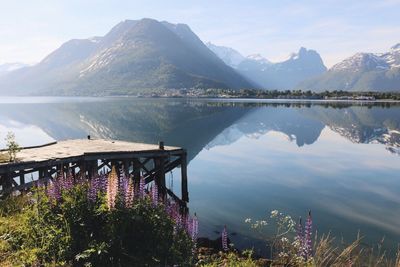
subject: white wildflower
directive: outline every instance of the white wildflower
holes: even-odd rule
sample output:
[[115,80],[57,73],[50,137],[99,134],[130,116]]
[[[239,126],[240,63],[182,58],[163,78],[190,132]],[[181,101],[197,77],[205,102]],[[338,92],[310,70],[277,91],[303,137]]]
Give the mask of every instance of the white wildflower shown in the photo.
[[277,217],[279,213],[278,210],[275,210],[271,211],[271,218]]

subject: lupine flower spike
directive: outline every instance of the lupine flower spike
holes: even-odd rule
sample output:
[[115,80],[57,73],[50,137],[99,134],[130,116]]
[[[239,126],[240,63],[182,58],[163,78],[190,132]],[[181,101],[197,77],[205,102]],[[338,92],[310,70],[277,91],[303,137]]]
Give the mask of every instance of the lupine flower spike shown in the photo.
[[193,219],[192,217],[191,235],[192,240],[194,245],[193,249],[193,253],[195,253],[197,248],[198,229],[198,219],[195,212]]
[[306,259],[309,259],[311,257],[312,257],[312,221],[311,211],[309,211],[308,217],[305,226],[304,241],[305,253]]
[[50,183],[48,187],[47,188],[47,195],[51,198],[57,200],[57,201],[60,200],[61,196],[61,192],[59,182],[57,178],[52,181],[50,181]]
[[139,186],[139,196],[140,198],[144,198],[145,194],[145,184],[144,177],[142,176],[140,177]]
[[158,187],[156,183],[155,182],[151,189],[151,195],[154,207],[155,206],[159,205],[158,204]]
[[298,255],[304,257],[303,253],[303,249],[304,245],[303,246],[304,240],[303,227],[302,223],[302,219],[300,216],[297,226],[296,241],[298,242],[299,250]]
[[116,199],[118,191],[118,177],[114,166],[113,165],[111,172],[109,173],[107,187],[107,203],[109,210],[115,209],[114,208],[116,203]]
[[67,191],[68,191],[73,188],[74,182],[74,178],[70,169],[64,179],[63,184],[63,189]]
[[125,193],[125,205],[127,208],[131,208],[133,204],[134,194],[134,188],[133,179],[131,176],[128,180],[128,182]]
[[227,241],[228,237],[227,239],[228,235],[227,233],[226,224],[223,229],[221,237],[222,241],[222,248],[224,251],[228,251],[228,239]]

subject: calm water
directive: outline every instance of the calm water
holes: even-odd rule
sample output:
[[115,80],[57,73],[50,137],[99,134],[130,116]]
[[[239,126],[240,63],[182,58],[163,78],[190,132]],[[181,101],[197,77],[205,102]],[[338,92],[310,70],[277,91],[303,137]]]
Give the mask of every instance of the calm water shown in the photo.
[[[236,246],[259,244],[256,235],[244,222],[245,218],[263,219],[273,208],[296,217],[305,215],[308,209],[312,210],[316,228],[320,232],[330,232],[347,240],[353,240],[359,231],[368,238],[363,241],[376,243],[384,237],[387,247],[395,247],[400,239],[400,105],[376,105],[276,103],[269,102],[162,99],[104,98],[1,98],[0,103],[0,146],[4,145],[3,139],[8,130],[14,131],[19,142],[24,146],[71,138],[83,138],[88,134],[99,137],[153,143],[164,140],[167,145],[183,146],[188,149],[189,167],[190,210],[198,214],[201,225],[201,235],[215,238],[225,223]],[[179,173],[168,175],[168,184],[179,193]]]

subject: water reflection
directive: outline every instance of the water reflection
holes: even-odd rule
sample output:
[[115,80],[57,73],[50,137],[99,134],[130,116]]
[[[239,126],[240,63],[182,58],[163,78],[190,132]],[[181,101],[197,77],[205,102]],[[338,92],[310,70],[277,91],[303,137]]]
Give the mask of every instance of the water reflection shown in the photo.
[[19,103],[15,100],[0,104],[0,134],[4,134],[9,129],[16,131],[18,138],[26,145],[38,144],[51,139],[83,138],[88,134],[98,137],[153,143],[163,140],[169,145],[183,146],[188,149],[189,155],[190,208],[200,215],[202,233],[212,236],[225,224],[238,235],[232,238],[237,245],[252,243],[257,236],[251,233],[243,222],[246,217],[259,218],[271,209],[279,209],[295,216],[304,215],[308,209],[312,209],[318,230],[325,232],[330,230],[349,239],[354,238],[359,230],[375,242],[385,235],[388,243],[392,245],[400,241],[400,183],[398,174],[400,170],[400,106],[396,104],[367,104],[357,105],[338,103],[317,104],[313,103],[281,103],[238,101],[114,98],[80,99],[64,101],[37,101],[33,103]]

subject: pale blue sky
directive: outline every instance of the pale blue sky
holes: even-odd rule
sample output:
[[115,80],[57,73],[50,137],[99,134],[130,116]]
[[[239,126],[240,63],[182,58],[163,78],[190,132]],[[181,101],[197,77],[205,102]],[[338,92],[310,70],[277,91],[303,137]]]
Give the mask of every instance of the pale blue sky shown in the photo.
[[64,42],[73,38],[86,38],[92,36],[106,34],[114,25],[123,20],[147,17],[178,23],[187,23],[204,42],[210,41],[218,45],[230,46],[245,55],[259,53],[273,61],[283,60],[292,52],[296,51],[302,46],[317,50],[323,58],[326,65],[330,66],[359,51],[366,52],[384,52],[396,43],[400,43],[400,0],[382,0],[346,1],[342,0],[306,1],[229,0],[175,1],[99,0],[34,0],[0,0],[0,63],[9,62],[37,62]]

